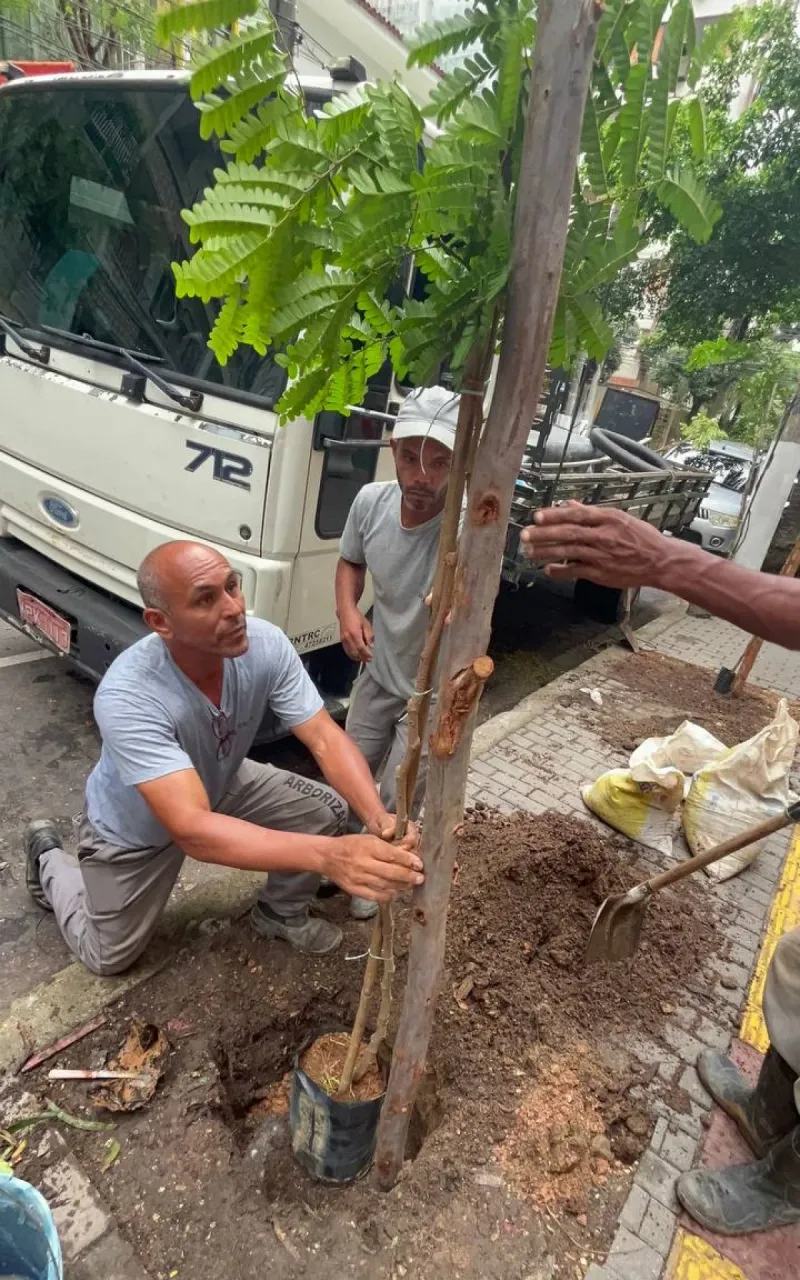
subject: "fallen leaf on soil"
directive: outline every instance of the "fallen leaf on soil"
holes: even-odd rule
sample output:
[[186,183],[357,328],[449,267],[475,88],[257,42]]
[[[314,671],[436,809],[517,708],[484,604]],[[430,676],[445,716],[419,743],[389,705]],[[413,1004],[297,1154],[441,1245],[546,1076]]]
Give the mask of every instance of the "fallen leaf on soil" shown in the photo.
[[116,1139],[112,1138],[107,1140],[105,1144],[106,1151],[101,1164],[101,1171],[105,1173],[109,1170],[119,1157],[121,1150],[120,1142]]
[[6,1125],[4,1130],[5,1134],[15,1134],[47,1122],[55,1120],[75,1129],[88,1131],[113,1129],[115,1124],[83,1119],[65,1111],[47,1098],[47,1109],[43,1112],[14,1121]]
[[19,1074],[27,1073],[62,1051],[83,1039],[104,1025],[107,1020],[106,1015],[100,1015],[89,1022],[52,1043],[26,1060],[19,1068]]
[[134,1019],[125,1042],[118,1054],[111,1061],[109,1065],[112,1069],[135,1071],[140,1075],[140,1079],[116,1081],[95,1091],[91,1096],[96,1107],[112,1111],[132,1112],[145,1105],[153,1096],[163,1071],[162,1061],[168,1051],[168,1043],[162,1031],[154,1024]]
[[166,1031],[176,1039],[180,1039],[185,1038],[194,1034],[196,1029],[193,1024],[179,1018],[175,1018],[166,1023]]

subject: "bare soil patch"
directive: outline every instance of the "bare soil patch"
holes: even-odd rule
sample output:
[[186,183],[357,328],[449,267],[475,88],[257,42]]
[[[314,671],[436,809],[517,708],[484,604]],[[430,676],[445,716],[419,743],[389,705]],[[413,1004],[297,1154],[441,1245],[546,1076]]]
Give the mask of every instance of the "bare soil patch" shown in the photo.
[[[357,1004],[364,945],[370,927],[348,921],[345,900],[335,899],[324,908],[345,925],[346,942],[337,955],[315,961],[250,935],[245,920],[205,937],[180,954],[170,967],[116,1004],[108,1026],[62,1055],[58,1065],[95,1066],[119,1046],[134,1015],[163,1029],[172,1044],[162,1083],[146,1109],[119,1119],[120,1157],[103,1173],[103,1134],[76,1134],[75,1149],[154,1279],[253,1280],[312,1275],[318,1280],[355,1276],[422,1280],[438,1274],[486,1280],[571,1280],[605,1254],[630,1181],[630,1166],[648,1141],[657,1100],[668,1085],[624,1047],[631,1032],[658,1040],[689,979],[702,982],[703,967],[720,949],[706,894],[689,885],[653,901],[638,956],[621,966],[582,967],[590,923],[603,896],[638,880],[635,847],[587,822],[551,813],[536,817],[472,811],[465,821],[449,922],[448,959],[426,1080],[413,1123],[405,1176],[388,1196],[377,1192],[370,1179],[338,1191],[313,1183],[292,1160],[287,1115],[288,1071],[309,1036],[347,1028]],[[75,1113],[90,1106],[79,1085],[55,1089],[56,1101]],[[407,907],[399,908],[398,992],[402,990],[408,931]],[[42,1094],[54,1092],[44,1069],[37,1084]]]
[[[669,735],[684,718],[701,725],[729,747],[751,738],[772,719],[780,699],[777,693],[749,684],[739,696],[717,694],[714,690],[715,672],[653,652],[624,655],[609,670],[608,675],[638,697],[623,707],[616,706],[610,695],[602,709],[587,703],[585,696],[573,692],[561,699],[562,704],[581,707],[604,742],[628,754],[648,737]],[[790,712],[796,718],[800,717],[800,703],[790,701]],[[653,712],[654,704],[664,709]]]

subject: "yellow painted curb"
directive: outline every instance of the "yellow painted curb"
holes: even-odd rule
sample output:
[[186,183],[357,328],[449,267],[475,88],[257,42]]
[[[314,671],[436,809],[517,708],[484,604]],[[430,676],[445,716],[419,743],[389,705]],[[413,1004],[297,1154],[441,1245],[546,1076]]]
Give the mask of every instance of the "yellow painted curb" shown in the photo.
[[[771,907],[766,930],[749,990],[740,1030],[740,1039],[764,1054],[769,1044],[762,1012],[762,1000],[766,974],[777,942],[784,933],[800,924],[800,826],[796,826],[778,887]],[[667,1268],[667,1280],[747,1280],[746,1275],[733,1263],[727,1260],[703,1239],[679,1228]]]
[[762,1002],[766,973],[777,943],[781,936],[789,930],[800,925],[800,827],[795,827],[780,882],[771,908],[766,931],[749,991],[740,1031],[740,1039],[765,1054],[769,1043],[762,1012]]
[[706,1241],[683,1230],[679,1229],[668,1266],[669,1280],[747,1280],[745,1274],[733,1263],[724,1258]]

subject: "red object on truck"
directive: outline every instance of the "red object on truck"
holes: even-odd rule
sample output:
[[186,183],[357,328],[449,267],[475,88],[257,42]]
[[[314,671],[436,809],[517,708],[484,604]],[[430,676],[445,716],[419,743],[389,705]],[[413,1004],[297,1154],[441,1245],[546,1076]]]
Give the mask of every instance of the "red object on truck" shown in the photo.
[[0,62],[0,84],[16,79],[29,76],[49,75],[72,72],[77,68],[73,62],[65,61],[52,61],[48,62],[9,60]]

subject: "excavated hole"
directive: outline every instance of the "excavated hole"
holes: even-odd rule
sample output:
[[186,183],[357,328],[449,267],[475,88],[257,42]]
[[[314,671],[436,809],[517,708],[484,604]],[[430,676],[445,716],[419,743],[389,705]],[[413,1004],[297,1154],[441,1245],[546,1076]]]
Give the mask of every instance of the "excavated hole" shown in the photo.
[[[296,1164],[292,1156],[288,1109],[288,1079],[297,1053],[311,1038],[332,1030],[345,1030],[341,1006],[331,999],[312,997],[299,1011],[272,1014],[261,1026],[228,1041],[218,1040],[213,1047],[213,1057],[219,1076],[219,1112],[234,1134],[248,1172],[263,1178],[264,1191],[286,1201],[300,1201],[309,1194],[310,1179]],[[432,1071],[424,1078],[411,1116],[405,1159],[416,1159],[428,1138],[440,1126],[444,1112]]]

